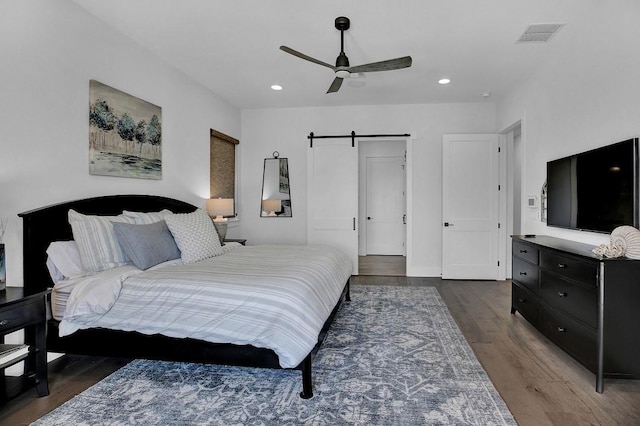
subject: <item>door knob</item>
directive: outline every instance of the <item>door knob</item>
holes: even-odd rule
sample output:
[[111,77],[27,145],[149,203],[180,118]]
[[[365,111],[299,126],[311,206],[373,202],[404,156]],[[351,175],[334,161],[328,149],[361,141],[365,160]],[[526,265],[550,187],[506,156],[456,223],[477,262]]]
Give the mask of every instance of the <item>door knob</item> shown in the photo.
[[367,219],[367,220],[371,220],[373,218],[368,216]]
[[453,224],[448,222],[444,222],[444,226],[447,227],[454,226]]

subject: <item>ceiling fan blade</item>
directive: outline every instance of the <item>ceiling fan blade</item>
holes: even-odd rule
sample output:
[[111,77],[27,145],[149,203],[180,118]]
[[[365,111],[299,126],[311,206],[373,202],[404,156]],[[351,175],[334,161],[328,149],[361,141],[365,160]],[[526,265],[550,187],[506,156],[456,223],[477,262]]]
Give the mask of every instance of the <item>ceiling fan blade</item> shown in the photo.
[[331,65],[327,63],[314,58],[297,51],[286,46],[280,46],[280,50],[281,50],[292,55],[311,62],[327,67],[335,71],[335,66]]
[[333,81],[331,85],[326,93],[330,93],[337,92],[340,88],[342,84],[344,78],[336,77]]
[[388,60],[356,66],[348,68],[348,72],[352,73],[369,72],[384,71],[400,69],[410,67],[412,63],[412,58],[409,56]]

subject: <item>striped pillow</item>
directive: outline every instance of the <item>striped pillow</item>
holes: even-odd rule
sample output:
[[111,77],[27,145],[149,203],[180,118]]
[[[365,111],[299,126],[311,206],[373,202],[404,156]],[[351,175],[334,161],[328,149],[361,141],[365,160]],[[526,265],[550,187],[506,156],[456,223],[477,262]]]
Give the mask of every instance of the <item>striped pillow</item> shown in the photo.
[[78,245],[80,256],[83,266],[87,272],[96,272],[125,265],[132,262],[118,242],[112,222],[134,223],[133,218],[128,218],[122,215],[114,216],[101,216],[85,215],[70,209],[68,213],[69,222],[71,226],[74,239]]
[[143,212],[123,211],[123,215],[134,220],[135,224],[150,224],[158,222],[163,221],[166,216],[174,213],[169,210],[165,209],[158,212]]

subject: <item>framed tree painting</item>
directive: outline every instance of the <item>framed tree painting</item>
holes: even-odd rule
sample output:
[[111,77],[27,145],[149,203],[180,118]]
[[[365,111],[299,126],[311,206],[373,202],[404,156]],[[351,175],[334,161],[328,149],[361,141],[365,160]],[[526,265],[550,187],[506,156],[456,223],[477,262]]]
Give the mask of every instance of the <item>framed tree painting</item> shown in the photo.
[[89,131],[89,174],[158,180],[162,178],[162,133],[161,128],[162,116],[160,107],[94,80],[90,80]]

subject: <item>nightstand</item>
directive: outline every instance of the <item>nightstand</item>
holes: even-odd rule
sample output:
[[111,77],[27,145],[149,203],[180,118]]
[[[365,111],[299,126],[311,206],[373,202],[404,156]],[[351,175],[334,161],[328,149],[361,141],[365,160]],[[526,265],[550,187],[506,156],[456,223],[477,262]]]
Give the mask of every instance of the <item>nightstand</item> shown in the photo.
[[[0,366],[0,401],[4,402],[35,385],[39,396],[49,395],[47,371],[46,332],[46,298],[49,290],[33,294],[25,294],[22,287],[7,287],[6,290],[0,292],[0,341],[4,344],[4,336],[15,331],[24,330],[24,340],[30,347],[29,353]],[[4,375],[4,369],[21,361],[24,361],[24,375],[16,377]]]
[[236,242],[242,245],[246,245],[246,243],[247,239],[224,239],[224,242]]

